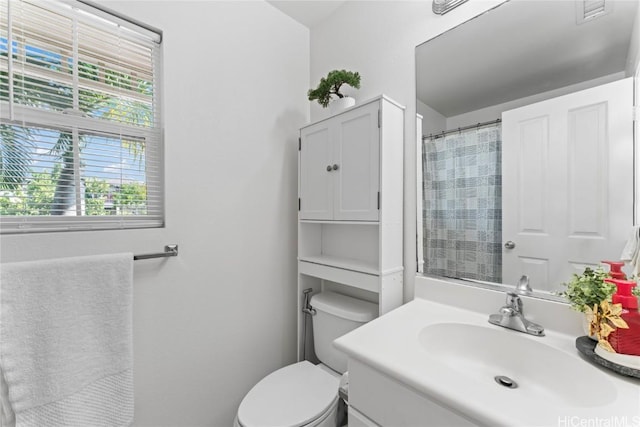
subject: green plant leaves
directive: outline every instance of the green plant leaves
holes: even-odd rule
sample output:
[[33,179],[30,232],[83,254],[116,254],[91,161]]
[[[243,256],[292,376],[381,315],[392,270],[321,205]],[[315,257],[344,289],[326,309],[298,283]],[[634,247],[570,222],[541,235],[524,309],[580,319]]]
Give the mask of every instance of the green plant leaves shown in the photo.
[[310,89],[307,94],[310,101],[317,100],[319,104],[326,108],[334,95],[339,98],[343,98],[344,94],[340,93],[340,89],[344,83],[356,89],[360,89],[360,76],[358,72],[351,72],[343,69],[330,71],[326,77],[321,78],[318,87],[315,89]]
[[604,301],[611,301],[611,297],[615,292],[616,286],[603,280],[607,278],[611,278],[609,274],[600,268],[594,269],[587,267],[581,275],[574,274],[571,281],[565,284],[567,289],[563,292],[559,293],[559,295],[566,297],[573,309],[584,313],[587,309],[599,304]]

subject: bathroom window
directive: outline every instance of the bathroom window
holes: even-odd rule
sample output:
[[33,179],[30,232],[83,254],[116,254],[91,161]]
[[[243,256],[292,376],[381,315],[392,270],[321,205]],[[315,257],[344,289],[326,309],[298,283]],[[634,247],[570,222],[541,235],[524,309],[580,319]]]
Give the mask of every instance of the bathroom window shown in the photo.
[[160,119],[160,70],[161,36],[159,31],[81,2],[58,1],[0,0],[0,229],[1,233],[127,228],[160,227],[164,225],[163,154],[162,125]]

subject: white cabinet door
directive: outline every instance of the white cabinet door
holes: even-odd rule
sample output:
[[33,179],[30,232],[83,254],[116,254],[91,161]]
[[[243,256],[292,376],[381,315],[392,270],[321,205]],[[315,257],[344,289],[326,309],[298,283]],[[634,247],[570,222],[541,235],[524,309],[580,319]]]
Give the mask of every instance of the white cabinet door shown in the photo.
[[334,164],[339,167],[334,171],[334,220],[378,220],[379,165],[380,149],[380,134],[378,124],[379,103],[371,103],[335,117]]
[[300,220],[336,220],[377,221],[379,216],[380,132],[378,118],[379,103],[370,103],[343,113],[301,130],[300,171]]
[[333,146],[331,140],[329,122],[325,121],[301,130],[300,169],[300,219],[329,220],[333,219],[333,171],[328,171],[326,167],[331,166]]
[[581,273],[586,265],[598,265],[601,260],[619,258],[633,220],[633,128],[629,125],[632,112],[632,82],[629,78],[538,103],[503,113],[503,241],[515,241],[515,249],[503,249],[503,283],[515,284],[522,274],[529,275],[533,288],[554,290],[570,279],[572,273]]
[[[458,413],[454,412],[396,379],[389,376],[355,359],[351,358],[348,360],[349,382],[349,399],[350,411],[349,424],[351,424],[351,408],[361,413],[369,420],[378,425],[385,427],[476,427],[476,425]],[[371,425],[363,424],[367,427]]]

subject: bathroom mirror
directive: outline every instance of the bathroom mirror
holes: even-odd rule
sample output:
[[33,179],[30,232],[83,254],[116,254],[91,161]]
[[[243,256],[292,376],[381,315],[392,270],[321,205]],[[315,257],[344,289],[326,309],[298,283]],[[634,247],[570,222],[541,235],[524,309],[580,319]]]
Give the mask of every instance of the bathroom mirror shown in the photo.
[[583,1],[558,0],[542,1],[512,0],[504,3],[416,47],[417,112],[422,116],[422,139],[418,151],[423,166],[418,168],[418,227],[418,271],[423,274],[514,286],[522,275],[528,275],[532,289],[540,296],[554,295],[571,276],[606,259],[619,260],[634,223],[634,81],[637,77],[640,23],[638,2],[625,0]]

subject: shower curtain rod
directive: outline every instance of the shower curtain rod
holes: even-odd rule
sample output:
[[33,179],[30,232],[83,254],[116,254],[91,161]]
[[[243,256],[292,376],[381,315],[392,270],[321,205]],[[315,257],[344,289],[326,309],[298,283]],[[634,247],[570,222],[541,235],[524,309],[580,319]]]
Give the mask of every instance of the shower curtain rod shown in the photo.
[[178,256],[178,244],[172,244],[164,246],[164,252],[158,253],[142,254],[133,256],[133,260],[140,260],[156,258],[161,258]]
[[481,127],[493,125],[501,123],[502,120],[499,117],[498,119],[475,124],[476,125],[470,125],[462,127],[458,127],[458,128],[445,131],[435,134],[423,135],[422,139],[423,141],[429,139],[444,137],[446,135],[453,133],[476,128],[476,129]]

